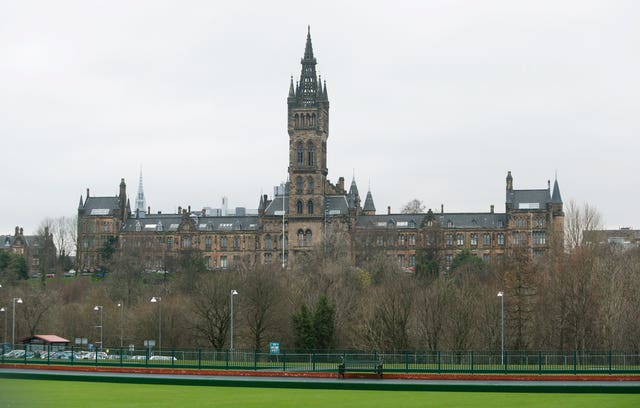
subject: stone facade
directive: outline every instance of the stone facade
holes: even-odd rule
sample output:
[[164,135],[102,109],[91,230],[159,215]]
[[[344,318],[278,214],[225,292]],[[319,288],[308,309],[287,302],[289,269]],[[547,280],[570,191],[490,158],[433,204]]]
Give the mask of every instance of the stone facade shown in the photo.
[[[493,205],[488,213],[445,213],[443,209],[438,213],[404,214],[377,214],[371,190],[367,194],[363,207],[355,179],[347,192],[341,176],[334,185],[327,177],[327,141],[329,134],[329,103],[327,86],[316,73],[311,37],[308,33],[300,77],[296,82],[291,78],[287,100],[288,110],[289,159],[288,168],[289,182],[279,187],[271,198],[266,195],[260,197],[257,215],[218,216],[203,210],[180,209],[174,214],[152,214],[143,207],[131,212],[125,181],[121,180],[119,196],[112,197],[92,197],[88,192],[78,207],[78,266],[82,271],[100,267],[105,245],[115,244],[115,250],[136,253],[141,257],[147,270],[170,270],[177,255],[184,250],[198,250],[205,259],[208,268],[226,268],[241,264],[288,263],[290,257],[297,257],[315,247],[330,235],[344,246],[355,264],[359,264],[373,253],[383,252],[409,271],[415,266],[417,252],[421,249],[435,248],[441,263],[445,268],[457,253],[464,249],[491,262],[520,246],[532,257],[542,256],[555,246],[562,246],[563,207],[558,183],[540,190],[517,190],[513,188],[513,177],[509,171],[506,182],[505,213],[494,213]],[[141,182],[136,203],[145,202]]]

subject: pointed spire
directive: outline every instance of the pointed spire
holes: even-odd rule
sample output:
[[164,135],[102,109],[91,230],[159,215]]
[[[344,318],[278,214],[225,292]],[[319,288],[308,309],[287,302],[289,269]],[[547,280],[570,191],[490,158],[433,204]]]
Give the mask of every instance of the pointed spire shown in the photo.
[[326,83],[326,79],[324,82],[323,97],[325,101],[328,101],[328,95]]
[[140,170],[139,182],[138,191],[136,199],[136,211],[137,211],[142,214],[146,214],[147,209],[146,208],[146,202],[143,189],[143,185],[142,170]]
[[289,98],[291,98],[295,97],[295,92],[294,85],[293,76],[291,76],[290,85],[289,94]]
[[376,210],[372,196],[372,194],[370,190],[367,193],[363,209],[363,212],[367,215],[374,215]]
[[306,42],[304,57],[305,60],[314,60],[314,64],[315,63],[315,59],[313,55],[312,43],[310,33],[310,24],[308,27],[308,33],[307,37]]
[[553,192],[552,195],[552,200],[551,198],[552,203],[562,203],[562,200],[559,187],[557,176],[554,182]]
[[84,204],[83,203],[83,198],[81,194],[79,202],[79,207],[78,207],[79,209],[83,208]]

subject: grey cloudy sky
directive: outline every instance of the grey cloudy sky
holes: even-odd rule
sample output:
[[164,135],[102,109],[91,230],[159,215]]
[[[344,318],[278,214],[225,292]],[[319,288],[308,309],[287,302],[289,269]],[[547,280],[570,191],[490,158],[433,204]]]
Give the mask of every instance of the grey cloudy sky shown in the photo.
[[640,227],[637,209],[640,136],[640,1],[317,1],[222,2],[218,1],[22,1],[4,2],[0,8],[0,130],[3,177],[0,186],[0,233],[11,233],[17,224],[32,234],[44,217],[74,216],[80,195],[89,187],[93,195],[116,195],[120,178],[126,178],[129,196],[136,195],[139,170],[142,166],[147,204],[155,211],[175,211],[178,206],[219,207],[222,196],[229,196],[230,206],[257,207],[260,193],[273,194],[272,187],[287,178],[286,98],[291,74],[297,79],[309,24],[319,71],[327,83],[331,103],[328,165],[330,180],[355,176],[363,195],[370,185],[378,211],[395,210],[416,197],[432,208],[445,207],[445,211],[488,211],[491,204],[503,212],[506,172],[512,170],[515,188],[544,188],[557,172],[565,204],[571,199],[596,205],[608,227]]

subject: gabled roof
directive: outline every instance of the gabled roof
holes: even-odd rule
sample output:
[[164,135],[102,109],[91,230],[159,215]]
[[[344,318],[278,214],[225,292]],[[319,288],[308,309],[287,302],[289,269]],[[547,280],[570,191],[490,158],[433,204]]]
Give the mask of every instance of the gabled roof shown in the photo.
[[442,229],[453,228],[462,228],[466,229],[479,228],[501,228],[507,226],[507,218],[506,214],[494,213],[446,213],[442,214],[434,214]]
[[60,337],[56,335],[33,335],[22,340],[23,343],[28,342],[34,339],[37,339],[42,341],[46,343],[69,343],[70,341],[64,338]]
[[507,191],[506,202],[512,204],[514,210],[525,209],[545,209],[547,204],[552,200],[548,189],[538,189],[536,190],[515,190]]

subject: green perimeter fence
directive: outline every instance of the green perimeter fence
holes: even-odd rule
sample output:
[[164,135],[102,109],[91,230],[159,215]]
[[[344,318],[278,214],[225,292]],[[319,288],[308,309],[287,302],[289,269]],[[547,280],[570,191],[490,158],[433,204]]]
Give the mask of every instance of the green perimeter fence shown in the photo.
[[253,350],[169,349],[153,349],[105,348],[101,351],[77,347],[63,349],[58,346],[25,344],[14,347],[4,344],[0,358],[0,363],[116,367],[155,367],[164,368],[272,371],[297,372],[337,372],[340,362],[373,361],[382,361],[385,373],[472,373],[583,374],[640,374],[640,353],[619,351],[505,351],[503,356],[500,351],[411,351],[396,352],[340,350],[305,352],[279,350],[278,354]]

